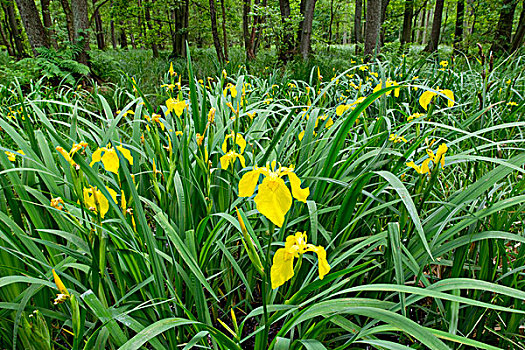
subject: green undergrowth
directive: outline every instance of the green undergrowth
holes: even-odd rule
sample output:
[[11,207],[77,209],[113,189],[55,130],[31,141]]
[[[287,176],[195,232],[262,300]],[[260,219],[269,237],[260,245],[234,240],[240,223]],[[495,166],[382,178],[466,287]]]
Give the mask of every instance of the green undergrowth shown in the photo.
[[[1,85],[0,224],[0,342],[2,348],[47,349],[170,349],[174,348],[253,349],[326,349],[376,348],[380,349],[521,348],[523,343],[524,298],[525,139],[523,55],[494,61],[469,59],[462,55],[425,58],[396,55],[365,65],[356,58],[353,63],[315,64],[295,68],[304,79],[295,79],[275,66],[254,70],[232,59],[230,68],[175,62],[173,75],[168,72],[169,62],[160,65],[145,60],[136,65],[139,52],[118,52],[118,59],[92,55],[97,60],[120,61],[111,74],[113,85],[49,85],[42,81]],[[238,191],[242,177],[268,164],[270,170],[293,171],[308,194],[302,199],[294,176],[263,173],[248,194]],[[275,253],[284,247],[292,262],[292,272],[279,287],[272,289],[283,255]],[[309,252],[299,243],[285,245],[288,236],[306,232]],[[322,246],[330,270],[319,278],[318,262],[322,262]]]

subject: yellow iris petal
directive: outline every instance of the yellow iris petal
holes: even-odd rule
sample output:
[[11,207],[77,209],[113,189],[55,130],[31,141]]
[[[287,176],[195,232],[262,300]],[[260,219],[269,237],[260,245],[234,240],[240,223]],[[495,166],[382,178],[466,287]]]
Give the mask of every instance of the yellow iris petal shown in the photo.
[[445,153],[447,152],[448,148],[446,144],[444,143],[438,147],[438,148],[435,159],[441,163],[442,167],[444,167],[445,163]]
[[103,164],[105,169],[116,174],[118,174],[119,164],[119,159],[117,155],[117,154],[113,148],[110,148],[105,151],[101,158]]
[[431,91],[426,91],[420,96],[419,101],[420,105],[422,106],[424,110],[427,110],[428,106],[432,99],[436,94],[435,92]]
[[291,278],[292,278],[294,274],[293,267],[293,262],[294,256],[288,253],[285,248],[279,248],[276,252],[273,258],[273,262],[270,273],[271,277],[272,290],[282,285]]
[[306,203],[306,200],[310,193],[310,191],[308,187],[303,189],[302,187],[301,189],[301,181],[295,173],[291,171],[285,173],[288,177],[292,189],[292,193],[293,197],[302,202]]
[[92,155],[92,160],[90,164],[90,166],[93,166],[94,163],[99,162],[101,161],[102,153],[104,150],[105,152],[105,148],[98,148]]
[[119,151],[124,157],[125,158],[129,161],[130,165],[133,165],[133,157],[131,156],[131,152],[127,149],[121,146],[118,146],[116,147]]
[[54,269],[52,269],[52,273],[54,278],[54,281],[60,293],[65,295],[70,296],[70,295],[67,289]]
[[257,185],[260,173],[260,170],[256,169],[253,170],[246,173],[245,173],[239,182],[239,196],[242,197],[251,197],[253,194]]
[[258,211],[278,227],[283,226],[285,214],[290,210],[292,202],[292,197],[289,190],[281,178],[275,178],[265,177],[259,187],[257,196],[254,199]]
[[319,278],[322,280],[326,274],[330,271],[330,266],[327,261],[326,256],[326,252],[324,248],[320,246],[318,246],[316,252],[318,256],[318,260]]
[[446,89],[441,91],[448,99],[448,107],[453,107],[454,105],[455,100],[453,92],[450,90]]

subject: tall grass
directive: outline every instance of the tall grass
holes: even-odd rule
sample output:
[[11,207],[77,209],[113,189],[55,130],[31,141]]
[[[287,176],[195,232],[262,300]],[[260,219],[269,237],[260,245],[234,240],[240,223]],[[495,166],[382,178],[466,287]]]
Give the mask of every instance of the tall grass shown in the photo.
[[[141,348],[288,349],[523,348],[525,208],[524,95],[523,57],[511,57],[494,64],[459,58],[444,67],[434,60],[415,57],[397,57],[365,66],[357,62],[343,71],[319,74],[316,66],[310,69],[305,80],[294,80],[271,69],[262,76],[251,75],[242,67],[199,82],[189,61],[184,69],[181,89],[158,88],[162,103],[170,97],[186,101],[188,106],[179,117],[142,90],[138,72],[111,88],[95,86],[81,90],[35,82],[24,89],[16,83],[0,87],[2,142],[0,181],[0,336],[2,348],[46,349]],[[310,193],[305,203],[294,200],[281,228],[277,227],[256,209],[255,199],[238,197],[239,180],[249,169],[274,161],[292,167]],[[287,236],[305,230],[310,243],[325,247],[331,270],[321,281],[318,277],[316,255],[304,254],[295,260],[294,276],[278,289],[271,289],[269,273],[276,250],[283,247]],[[232,131],[241,133],[246,141],[244,170],[238,161],[222,170],[220,162],[223,140]],[[429,174],[421,175],[405,164],[411,160],[420,165],[442,142],[448,146],[444,166],[435,165]],[[103,163],[90,164],[95,149],[114,146],[119,162],[118,173],[109,172]],[[109,209],[105,215],[88,204],[83,189],[95,185],[108,200]],[[455,104],[438,92],[425,113],[418,100],[424,90],[439,92],[439,88],[454,91]],[[52,303],[59,291],[51,273],[54,268],[70,295],[60,304]],[[61,146],[67,151],[83,140],[89,146],[73,155],[73,166],[55,149]],[[167,67],[156,68],[158,84],[177,83],[177,77],[168,75]],[[337,106],[355,101],[362,96],[364,100],[338,116]],[[377,84],[390,78],[400,85],[373,90]],[[236,87],[237,95],[222,93],[228,83]],[[391,133],[405,138],[408,142],[392,142]],[[131,152],[133,165],[117,145]],[[65,204],[52,206],[51,200],[60,197]],[[426,115],[408,121],[416,111]],[[12,162],[5,152],[18,152]],[[207,115],[212,108],[216,110],[213,120]],[[115,202],[108,188],[117,193]]]

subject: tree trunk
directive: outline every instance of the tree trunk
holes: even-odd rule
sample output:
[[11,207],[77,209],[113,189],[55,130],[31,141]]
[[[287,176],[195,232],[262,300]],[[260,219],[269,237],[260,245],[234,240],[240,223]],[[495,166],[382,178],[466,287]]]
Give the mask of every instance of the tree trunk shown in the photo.
[[524,6],[521,12],[518,24],[518,26],[514,35],[512,42],[511,51],[515,51],[522,45],[525,34],[525,3]]
[[[116,50],[117,48],[117,40],[115,32],[115,24],[114,19],[113,12],[110,12],[111,16],[110,25],[110,33],[112,45],[113,49]],[[110,3],[110,8],[113,8],[113,0],[111,0]]]
[[332,30],[334,18],[334,0],[330,0],[330,17],[328,35],[328,50],[330,50],[330,47],[332,43],[333,30]]
[[82,50],[77,58],[78,62],[89,66],[89,53],[88,55],[89,47],[89,34],[88,30],[89,28],[88,7],[87,0],[71,0],[71,10],[73,14],[73,22],[75,30],[75,42],[82,42],[83,46]]
[[499,20],[497,25],[495,34],[493,40],[491,51],[495,52],[499,52],[503,51],[508,52],[511,47],[511,43],[512,27],[514,15],[517,4],[517,0],[504,0],[501,8]]
[[380,29],[380,40],[379,47],[382,47],[385,41],[385,29],[383,26],[384,21],[385,23],[386,15],[386,11],[388,7],[390,0],[382,0],[381,3],[381,10]]
[[49,8],[50,2],[50,0],[41,0],[41,4],[43,23],[44,28],[49,39],[50,44],[56,49],[58,49],[58,45],[55,38],[55,33],[53,29],[53,26]]
[[23,57],[26,55],[23,44],[21,34],[17,20],[15,12],[14,5],[13,1],[7,1],[5,9],[7,17],[12,38],[14,42],[14,47],[17,52],[17,57]]
[[[253,41],[251,41],[251,37],[249,31],[249,16],[251,5],[251,0],[243,0],[243,12],[242,16],[243,24],[242,22],[243,31],[244,47],[245,49],[246,59],[251,60],[255,58],[253,47]],[[252,30],[256,26],[256,22],[254,17],[254,22]]]
[[368,0],[367,5],[366,17],[365,30],[365,46],[364,50],[365,60],[368,61],[370,60],[375,51],[379,52],[379,41],[381,22],[382,0]]
[[27,35],[32,49],[34,54],[37,55],[36,49],[40,47],[45,47],[49,48],[49,41],[45,30],[43,26],[36,6],[34,0],[16,0],[17,6]]
[[403,24],[401,36],[400,41],[402,48],[407,43],[411,42],[412,31],[413,11],[413,0],[406,0],[405,3],[404,13],[403,20]]
[[68,0],[60,0],[66,19],[66,24],[68,32],[68,37],[70,42],[73,43],[75,39],[75,30],[73,16],[72,12],[71,7]]
[[439,43],[441,26],[442,22],[442,17],[444,4],[444,0],[436,0],[436,3],[434,13],[434,17],[433,21],[431,34],[430,39],[425,49],[426,52],[433,52],[437,50]]
[[6,46],[9,56],[15,56],[15,55],[14,51],[9,41],[8,40],[6,33],[2,25],[1,20],[0,23],[0,35],[1,43]]
[[226,61],[229,61],[228,46],[227,34],[226,29],[226,13],[225,9],[224,0],[221,0],[222,21],[223,41],[224,57]]
[[95,34],[97,43],[97,47],[100,51],[105,49],[105,41],[102,21],[99,9],[96,5],[97,0],[92,0],[93,6],[94,9],[95,7],[95,13],[94,11],[93,16],[95,24]]
[[316,0],[307,0],[306,2],[302,33],[300,46],[300,50],[303,60],[307,59],[311,51],[311,39],[313,20],[315,8]]
[[281,20],[283,24],[283,34],[281,40],[279,52],[279,59],[285,63],[291,59],[293,55],[293,46],[292,39],[293,28],[290,28],[288,21],[291,13],[289,0],[279,0],[279,3],[281,15]]
[[128,45],[127,36],[125,28],[121,27],[120,34],[120,44],[122,49],[128,49]]
[[456,19],[454,37],[454,48],[457,49],[462,41],[463,39],[464,6],[464,0],[457,0],[456,15]]
[[[254,42],[253,46],[254,50],[254,54],[256,57],[261,40],[261,33],[260,26],[261,26],[265,23],[266,19],[266,15],[258,15],[256,18],[256,23],[254,22],[252,29],[252,41]],[[262,7],[266,9],[268,0],[263,0],[262,5]],[[259,6],[259,0],[255,0],[255,4]]]
[[356,0],[354,18],[354,31],[353,36],[356,44],[361,43],[362,41],[362,14],[363,0]]
[[[147,1],[145,4],[145,20],[147,28],[148,29],[147,34],[148,40],[151,40],[151,44],[152,54],[154,58],[158,58],[159,56],[159,52],[158,45],[156,41],[155,35],[153,31],[153,27],[151,21],[150,5]],[[153,0],[152,3],[153,5]]]
[[213,40],[215,48],[219,62],[223,63],[224,61],[223,50],[222,50],[218,32],[216,19],[216,15],[215,0],[209,0],[209,7],[211,22],[211,27]]

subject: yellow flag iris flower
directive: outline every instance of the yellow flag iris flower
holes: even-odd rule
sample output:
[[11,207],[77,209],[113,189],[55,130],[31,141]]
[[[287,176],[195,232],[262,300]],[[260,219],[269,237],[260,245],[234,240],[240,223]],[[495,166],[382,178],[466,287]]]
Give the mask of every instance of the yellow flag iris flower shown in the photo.
[[[254,199],[258,211],[278,227],[283,226],[285,214],[291,209],[292,200],[292,196],[298,200],[305,203],[310,193],[309,188],[301,188],[301,181],[295,173],[293,168],[282,167],[276,168],[276,163],[274,160],[271,165],[267,164],[266,167],[254,167],[254,169],[244,174],[239,183],[239,197],[250,197],[254,194],[260,175],[264,175],[264,179],[258,188],[258,192]],[[284,176],[288,176],[292,191],[290,192],[283,179]]]
[[16,153],[8,151],[5,151],[5,153],[7,156],[9,161],[14,162],[16,161],[16,155],[25,155],[25,154],[22,150],[18,150]]
[[64,148],[59,146],[56,147],[56,149],[72,166],[76,166],[76,164],[72,159],[75,153],[82,149],[84,149],[89,145],[85,142],[81,142],[77,144],[74,144],[70,151],[66,152]]
[[231,162],[233,164],[236,159],[238,158],[243,168],[246,166],[245,163],[245,159],[243,155],[236,152],[232,150],[229,150],[231,151],[225,153],[220,159],[221,167],[223,170],[227,169]]
[[236,86],[230,83],[228,83],[223,91],[224,98],[225,97],[227,97],[229,91],[232,97],[235,98],[237,95],[237,91]]
[[[389,78],[388,78],[384,84],[384,87],[382,80],[380,80],[378,85],[374,88],[373,93],[374,93],[382,89],[383,88],[385,88],[393,86],[398,86],[399,84],[395,81],[394,81]],[[400,88],[396,88],[395,90],[394,88],[394,95],[395,97],[399,97],[400,92]],[[386,94],[386,95],[390,95],[392,91],[388,91]]]
[[307,243],[307,237],[305,232],[298,232],[294,235],[290,235],[286,238],[285,247],[277,250],[273,258],[273,263],[271,267],[271,276],[272,290],[280,286],[293,277],[294,273],[293,263],[294,259],[307,252],[315,252],[318,257],[319,278],[323,279],[326,274],[330,271],[330,266],[327,261],[325,249],[321,246],[316,246]]
[[166,99],[167,114],[168,114],[172,111],[174,111],[179,118],[182,114],[184,110],[188,105],[187,105],[186,101],[183,100],[181,101],[177,99],[171,98],[167,100]]
[[246,146],[246,142],[243,136],[239,133],[238,132],[235,136],[233,130],[232,132],[226,135],[223,143],[221,148],[224,153],[228,152],[227,151],[227,140],[231,138],[233,139],[234,138],[235,139],[235,143],[239,146],[239,150],[241,154],[243,153]]
[[57,294],[57,298],[55,298],[54,303],[56,305],[62,303],[70,297],[70,295],[67,289],[54,269],[52,269],[52,272],[54,279],[55,284],[60,292],[60,294]]
[[[101,218],[104,218],[105,214],[109,211],[109,202],[107,198],[102,194],[102,192],[95,187],[91,187],[89,188],[84,188],[83,190],[84,202],[88,209],[94,212],[99,213]],[[106,187],[112,198],[117,203],[116,195],[116,191],[110,188]]]
[[421,166],[416,165],[413,161],[406,163],[407,166],[413,168],[417,173],[422,174],[430,173],[430,169],[429,165],[431,161],[436,166],[439,162],[443,168],[445,164],[445,154],[448,149],[447,145],[444,143],[438,147],[438,149],[435,155],[431,149],[427,149],[428,159],[424,160]]
[[[109,143],[106,147],[98,148],[92,155],[92,160],[89,166],[93,166],[94,163],[102,161],[104,168],[108,171],[118,174],[119,164],[119,159],[115,150]],[[133,159],[131,155],[130,151],[121,146],[116,147],[123,156],[128,160],[131,165],[133,165]]]
[[427,110],[429,104],[436,95],[438,95],[438,92],[442,94],[446,96],[448,99],[448,107],[453,107],[455,102],[453,91],[446,89],[443,90],[438,87],[436,90],[437,92],[431,91],[426,91],[420,96],[419,101],[420,105],[422,106],[424,110]]

